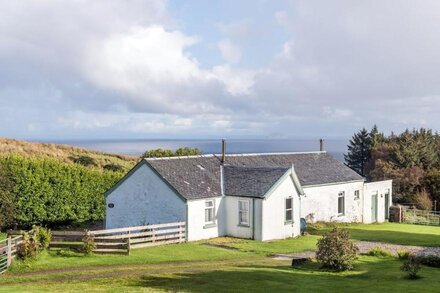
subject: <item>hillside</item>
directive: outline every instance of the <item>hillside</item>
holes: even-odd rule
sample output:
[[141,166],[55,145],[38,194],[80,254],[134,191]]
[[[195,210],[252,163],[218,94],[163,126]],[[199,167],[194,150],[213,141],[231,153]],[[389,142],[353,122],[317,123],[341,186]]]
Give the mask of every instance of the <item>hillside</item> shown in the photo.
[[126,171],[133,167],[135,163],[140,159],[136,157],[113,154],[90,150],[83,148],[57,144],[30,142],[5,138],[0,138],[0,155],[18,154],[27,157],[43,157],[54,158],[64,162],[73,164],[78,163],[83,165],[84,157],[88,160],[89,164],[85,164],[90,167],[104,169],[111,165],[116,166],[120,166],[121,171]]

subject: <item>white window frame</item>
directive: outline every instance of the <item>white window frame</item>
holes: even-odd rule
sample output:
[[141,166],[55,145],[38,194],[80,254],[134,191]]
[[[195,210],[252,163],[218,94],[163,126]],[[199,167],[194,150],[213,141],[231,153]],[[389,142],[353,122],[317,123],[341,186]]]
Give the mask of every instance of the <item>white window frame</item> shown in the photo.
[[[345,191],[341,191],[338,193],[337,208],[338,216],[344,216],[345,214]],[[340,198],[344,198],[343,199],[342,214],[339,210],[340,210],[339,207]]]
[[[250,225],[250,200],[239,200],[238,203],[238,220],[239,226],[245,226],[249,227]],[[245,217],[245,221],[242,221],[242,214],[245,213],[248,215]],[[245,208],[247,205],[247,211]]]
[[[215,224],[215,200],[206,200],[205,203],[205,224]],[[207,212],[208,210],[212,210],[211,214],[212,218],[211,221],[207,220]],[[210,204],[212,204],[211,206],[207,206]]]
[[354,193],[354,199],[356,200],[360,199],[360,190],[355,190]]
[[[294,201],[293,203],[293,197],[286,197],[284,201],[284,211],[285,223],[291,223],[295,222],[293,220],[294,213],[293,212]],[[288,210],[287,206],[287,203],[288,199],[291,203],[291,206]],[[290,214],[291,218],[289,221],[286,216],[289,211],[290,211]]]

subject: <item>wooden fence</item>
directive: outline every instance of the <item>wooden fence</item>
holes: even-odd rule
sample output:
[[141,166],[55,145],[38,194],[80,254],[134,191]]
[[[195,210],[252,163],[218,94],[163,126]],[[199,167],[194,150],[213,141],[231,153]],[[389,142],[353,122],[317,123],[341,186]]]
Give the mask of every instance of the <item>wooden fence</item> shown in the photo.
[[166,244],[186,242],[186,233],[185,222],[171,223],[113,229],[86,231],[52,231],[52,240],[50,244],[50,248],[67,248],[80,250],[84,245],[83,241],[84,237],[88,236],[92,238],[96,246],[95,253],[103,253],[130,254],[130,250],[133,249]]
[[12,263],[13,259],[16,257],[18,245],[22,243],[23,239],[23,236],[19,235],[19,236],[12,237],[11,235],[8,235],[8,238],[0,241],[0,274],[4,273]]
[[400,205],[396,206],[390,207],[390,221],[397,222],[415,224],[425,225],[440,226],[440,213],[426,210],[419,210],[411,207]]

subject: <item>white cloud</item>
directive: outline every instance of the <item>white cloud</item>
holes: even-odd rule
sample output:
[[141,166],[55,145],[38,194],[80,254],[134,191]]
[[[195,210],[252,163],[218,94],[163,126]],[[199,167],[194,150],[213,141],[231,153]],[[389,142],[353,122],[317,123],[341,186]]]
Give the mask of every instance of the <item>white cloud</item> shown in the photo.
[[228,39],[223,39],[219,41],[217,45],[224,59],[229,63],[236,63],[240,61],[241,57],[241,51],[239,47],[235,45]]

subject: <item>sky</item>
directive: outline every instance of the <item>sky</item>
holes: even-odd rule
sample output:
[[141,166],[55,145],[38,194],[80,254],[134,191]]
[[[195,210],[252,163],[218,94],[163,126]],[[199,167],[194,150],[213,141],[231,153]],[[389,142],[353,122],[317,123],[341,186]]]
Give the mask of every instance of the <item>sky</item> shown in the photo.
[[386,133],[415,127],[440,128],[440,1],[371,0],[367,1],[294,1],[244,0],[240,1],[86,0],[0,0],[0,136],[24,139],[187,138],[254,138],[347,137],[362,127],[370,128],[375,124]]

